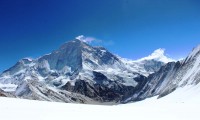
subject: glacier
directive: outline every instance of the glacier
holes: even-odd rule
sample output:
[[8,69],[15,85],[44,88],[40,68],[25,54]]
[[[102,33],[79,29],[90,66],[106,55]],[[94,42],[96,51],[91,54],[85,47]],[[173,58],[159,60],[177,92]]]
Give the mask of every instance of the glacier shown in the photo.
[[143,100],[148,98],[157,96],[159,98],[163,97],[173,92],[177,89],[186,87],[190,85],[198,85],[200,80],[199,75],[200,48],[198,45],[188,56],[188,57],[180,61],[173,60],[165,55],[165,50],[160,48],[156,50],[149,56],[136,60],[129,60],[113,54],[103,47],[96,46],[92,46],[81,40],[76,39],[65,43],[60,47],[50,53],[36,59],[24,58],[20,60],[12,67],[0,74],[0,89],[3,96],[35,100],[58,102],[75,103],[93,104],[112,105]]

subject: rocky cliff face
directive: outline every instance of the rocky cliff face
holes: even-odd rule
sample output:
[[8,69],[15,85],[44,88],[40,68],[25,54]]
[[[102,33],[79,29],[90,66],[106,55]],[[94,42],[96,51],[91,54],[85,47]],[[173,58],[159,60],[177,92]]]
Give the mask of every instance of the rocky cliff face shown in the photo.
[[146,57],[136,60],[121,59],[125,64],[126,62],[127,67],[128,67],[134,71],[138,72],[143,75],[147,77],[148,76],[153,73],[157,72],[161,67],[162,66],[170,62],[174,62],[176,61],[172,59],[165,56],[165,50],[163,49],[158,49],[156,50],[150,55]]
[[72,84],[68,83],[62,87],[65,90],[70,91],[74,93],[79,93],[94,99],[98,101],[105,102],[113,102],[111,101],[120,102],[130,96],[137,91],[141,89],[146,82],[145,79],[147,77],[141,76],[136,79],[135,77],[136,82],[137,80],[138,85],[134,87],[132,86],[127,86],[117,81],[113,81],[109,80],[106,76],[101,73],[97,72],[94,71],[93,74],[95,83],[90,83],[80,79],[76,81],[75,85],[70,85]]
[[43,56],[37,59],[32,59],[26,58],[21,60],[9,69],[3,72],[0,76],[0,83],[4,85],[3,90],[11,93],[19,97],[29,99],[34,99],[52,101],[75,102],[83,103],[108,102],[112,102],[114,103],[119,102],[132,94],[139,89],[146,82],[145,77],[138,72],[133,70],[126,66],[124,62],[114,55],[102,47],[93,47],[77,39],[72,41],[68,42],[63,45],[58,49],[49,54]]
[[0,93],[0,97],[6,97],[6,94],[5,96],[2,92],[1,94],[2,90]]
[[0,87],[2,90],[10,95],[16,96],[22,98],[40,100],[63,102],[72,102],[94,104],[110,104],[123,103],[140,100],[157,95],[161,97],[166,95],[178,88],[187,85],[194,85],[198,84],[200,80],[199,76],[200,52],[200,47],[195,48],[191,54],[183,61],[174,62],[173,60],[166,57],[162,48],[155,51],[150,56],[134,61],[121,58],[111,53],[103,47],[93,47],[80,40],[77,39],[66,43],[56,50],[49,54],[43,56],[37,59],[32,59],[26,58],[21,60],[9,69],[3,72],[0,76]]
[[193,49],[193,51],[189,54],[187,58],[181,61],[176,62],[172,62],[165,64],[167,65],[162,66],[160,70],[148,76],[146,85],[137,93],[136,93],[130,98],[126,100],[139,100],[154,96],[159,96],[159,98],[165,96],[169,94],[175,90],[181,87],[187,86],[189,85],[193,86],[197,85],[200,81],[200,76],[199,78],[200,72],[200,46],[197,46],[197,47]]

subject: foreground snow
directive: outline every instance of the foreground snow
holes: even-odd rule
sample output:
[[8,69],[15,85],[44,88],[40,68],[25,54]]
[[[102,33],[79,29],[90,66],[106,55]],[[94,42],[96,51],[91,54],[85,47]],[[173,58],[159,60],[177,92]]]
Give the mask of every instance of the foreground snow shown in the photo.
[[156,97],[145,100],[140,102],[123,105],[113,106],[105,106],[91,105],[71,104],[59,103],[45,102],[37,101],[23,100],[10,98],[6,98],[0,97],[0,119],[3,120],[51,120],[68,119],[79,120],[77,119],[92,120],[92,119],[99,120],[107,120],[109,119],[116,120],[128,119],[145,120],[198,120],[200,119],[198,108],[200,108],[200,86],[198,85],[196,86],[190,86],[182,88],[177,90],[171,94],[165,97],[160,99],[156,99]]

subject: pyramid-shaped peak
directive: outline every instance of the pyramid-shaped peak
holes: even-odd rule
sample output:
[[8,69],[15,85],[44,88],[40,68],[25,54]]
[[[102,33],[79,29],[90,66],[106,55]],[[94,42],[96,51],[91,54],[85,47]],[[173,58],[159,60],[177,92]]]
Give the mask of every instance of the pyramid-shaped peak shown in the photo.
[[159,61],[166,63],[174,61],[176,61],[172,59],[167,57],[165,54],[165,49],[161,48],[157,49],[156,49],[153,53],[146,57],[142,58],[136,61],[150,60],[154,60]]
[[73,47],[77,48],[80,47],[78,48],[85,46],[90,46],[88,44],[80,40],[76,39],[69,41],[62,45],[59,49],[60,50],[62,50],[70,47],[71,48],[75,48]]
[[160,57],[164,56],[165,50],[166,49],[160,48],[156,50],[149,56],[156,57]]

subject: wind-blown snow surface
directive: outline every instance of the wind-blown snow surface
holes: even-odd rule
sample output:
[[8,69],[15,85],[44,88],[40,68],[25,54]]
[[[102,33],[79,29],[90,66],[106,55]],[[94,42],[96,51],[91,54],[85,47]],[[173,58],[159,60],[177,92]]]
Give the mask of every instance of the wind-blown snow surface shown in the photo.
[[86,120],[94,120],[92,119],[101,120],[111,119],[114,120],[130,119],[143,120],[199,120],[199,113],[198,108],[200,108],[200,84],[195,86],[185,86],[187,87],[177,89],[176,91],[167,96],[160,99],[156,99],[156,97],[150,98],[140,102],[122,105],[112,106],[87,105],[79,104],[74,104],[58,103],[48,102],[34,101],[0,97],[0,119],[3,120],[14,120],[12,119],[19,120],[51,120],[64,119],[68,119],[79,120],[77,119]]

